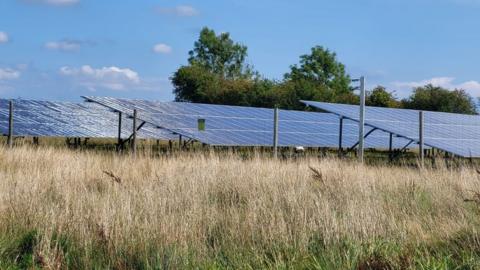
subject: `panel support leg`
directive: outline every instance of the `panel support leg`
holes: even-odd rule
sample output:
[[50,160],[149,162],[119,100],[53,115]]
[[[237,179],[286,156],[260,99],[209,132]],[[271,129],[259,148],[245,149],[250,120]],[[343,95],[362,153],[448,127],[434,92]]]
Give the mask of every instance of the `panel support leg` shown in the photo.
[[360,102],[359,123],[359,135],[358,152],[357,150],[358,156],[358,161],[361,163],[365,162],[364,161],[364,144],[365,136],[364,138],[365,124],[365,111],[366,85],[366,81],[364,76],[363,75],[360,79]]
[[13,120],[14,118],[13,113],[14,115],[13,108],[13,102],[11,99],[9,102],[9,123],[8,136],[7,141],[8,147],[12,148],[13,146],[13,138],[14,134],[13,129]]
[[122,148],[123,143],[122,140],[122,112],[119,111],[118,114],[118,126],[117,143],[117,152],[120,152]]
[[275,159],[277,158],[278,154],[278,136],[279,126],[278,128],[279,120],[279,112],[278,108],[275,108],[274,111],[274,121],[273,140],[273,155]]
[[340,117],[339,130],[339,138],[338,151],[338,155],[340,159],[343,155],[343,126],[344,118],[342,117]]
[[137,149],[136,150],[137,146],[137,111],[138,110],[134,109],[133,114],[133,124],[132,137],[131,141],[132,151],[133,155],[136,155]]
[[420,166],[423,167],[424,165],[424,113],[425,112],[421,111],[419,113],[419,158]]
[[389,160],[392,161],[393,159],[393,133],[390,133],[389,136]]

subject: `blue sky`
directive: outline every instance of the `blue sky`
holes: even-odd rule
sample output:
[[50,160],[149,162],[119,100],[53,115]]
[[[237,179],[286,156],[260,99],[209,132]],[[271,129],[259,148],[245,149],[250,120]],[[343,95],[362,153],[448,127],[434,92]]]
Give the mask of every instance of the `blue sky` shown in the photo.
[[284,73],[315,45],[321,45],[335,51],[353,77],[365,75],[369,86],[384,85],[401,97],[407,96],[413,87],[428,83],[454,88],[463,88],[476,97],[480,96],[480,75],[478,71],[480,60],[480,16],[480,0],[297,0],[224,0],[220,1],[206,0],[176,1],[139,0],[0,0],[0,97],[79,101],[79,95],[92,95],[169,100],[173,99],[169,78],[180,65],[184,64],[201,28],[207,26],[219,32],[230,32],[233,39],[249,47],[249,62],[266,77],[280,80]]

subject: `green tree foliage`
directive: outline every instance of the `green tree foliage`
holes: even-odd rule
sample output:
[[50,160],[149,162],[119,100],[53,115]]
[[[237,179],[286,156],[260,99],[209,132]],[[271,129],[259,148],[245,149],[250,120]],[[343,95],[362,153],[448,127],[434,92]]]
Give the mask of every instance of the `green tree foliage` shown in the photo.
[[[229,33],[217,34],[209,28],[203,28],[189,55],[188,64],[181,67],[173,74],[172,79],[176,101],[249,106],[260,107],[277,107],[289,109],[306,109],[298,100],[312,100],[339,103],[358,104],[360,98],[354,94],[350,86],[350,79],[343,64],[339,62],[335,53],[329,50],[319,46],[312,48],[309,54],[301,55],[298,64],[290,66],[290,70],[281,81],[274,81],[263,78],[248,65],[246,61],[248,54],[247,47],[232,40]],[[463,90],[456,90],[452,91],[430,85],[416,88],[410,97],[399,102],[392,93],[380,85],[367,93],[366,101],[367,105],[385,107],[402,107],[416,109],[472,114],[476,114],[476,108],[472,98]]]
[[412,94],[409,98],[402,100],[403,107],[411,109],[446,112],[469,114],[476,114],[477,112],[473,98],[463,90],[457,89],[450,91],[447,89],[429,84],[425,86],[415,88]]
[[174,92],[176,96],[176,101],[203,103],[262,107],[270,107],[278,102],[272,93],[274,89],[275,83],[269,80],[258,78],[246,78],[228,79],[206,70],[202,67],[197,65],[191,65],[182,67],[176,72],[172,78],[172,82],[175,87]]
[[246,63],[247,51],[247,47],[233,41],[228,33],[224,33],[217,35],[212,29],[204,28],[200,33],[199,39],[195,42],[193,50],[189,52],[189,64],[181,67],[174,73],[171,79],[174,86],[175,101],[179,101],[203,103],[253,106],[251,101],[254,100],[259,103],[256,96],[261,95],[257,90],[262,92],[265,84],[252,70]]
[[303,105],[299,103],[300,99],[350,103],[358,102],[358,98],[349,89],[350,77],[346,74],[344,65],[338,62],[334,53],[321,47],[314,47],[310,54],[301,56],[299,64],[291,66],[290,72],[286,74],[283,81],[274,81],[262,78],[246,63],[247,54],[247,47],[233,41],[228,33],[222,33],[218,35],[211,29],[205,28],[200,32],[199,39],[195,42],[194,47],[189,53],[188,65],[182,66],[173,74],[172,79],[176,101],[181,101],[216,104],[223,104],[268,107],[278,106],[282,108],[295,109],[304,109]]
[[290,72],[284,75],[284,88],[288,89],[288,94],[285,101],[284,107],[295,109],[299,109],[303,107],[297,100],[313,100],[343,103],[351,103],[358,102],[358,98],[353,94],[349,85],[351,81],[345,70],[345,66],[336,59],[336,54],[322,47],[318,46],[311,49],[311,53],[300,56],[300,63],[290,67]]
[[218,35],[212,30],[208,28],[203,28],[200,33],[199,40],[194,43],[194,49],[189,52],[189,63],[193,66],[199,66],[203,68],[207,71],[227,79],[247,78],[251,77],[252,73],[251,69],[245,62],[247,55],[247,47],[233,41],[230,37],[230,33],[222,33]]
[[383,107],[397,108],[401,105],[399,101],[397,100],[392,92],[388,92],[386,88],[382,86],[378,86],[372,90],[367,92],[366,101],[366,105],[370,106]]

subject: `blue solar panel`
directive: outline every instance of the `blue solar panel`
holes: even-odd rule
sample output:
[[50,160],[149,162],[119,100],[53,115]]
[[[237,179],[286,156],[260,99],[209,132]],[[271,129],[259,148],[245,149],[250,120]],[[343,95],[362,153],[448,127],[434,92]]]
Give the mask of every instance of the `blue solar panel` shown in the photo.
[[[104,107],[95,104],[85,103],[57,102],[25,100],[13,100],[14,106],[14,135],[19,136],[58,137],[107,138],[116,138],[118,135],[118,114],[108,110]],[[169,132],[147,125],[138,132],[138,138],[165,139],[171,139],[175,137]],[[8,132],[9,100],[4,99],[0,99],[0,133],[6,135]],[[128,138],[132,132],[133,126],[132,120],[125,117],[122,122],[122,138]]]
[[[183,136],[211,145],[238,146],[271,146],[273,142],[273,109],[231,106],[173,102],[162,102],[139,100],[120,99],[104,97],[85,97],[86,100],[100,104],[112,109],[131,115],[134,109],[138,110],[138,118],[159,127],[165,128]],[[339,143],[339,118],[335,114],[279,110],[279,146],[333,147],[337,147]],[[353,121],[345,120],[343,127],[343,147],[353,146],[358,140],[358,125]],[[366,141],[366,146],[373,148],[388,148],[389,142],[389,134],[379,131],[374,131]],[[398,138],[394,142],[394,148],[400,148],[407,144],[408,140]],[[201,132],[198,128],[198,119],[206,119],[206,130]]]
[[[449,113],[424,111],[424,141],[425,145],[461,156],[466,157],[480,157],[480,116],[476,115],[466,115]],[[365,124],[374,127],[417,141],[419,141],[419,111],[412,110],[372,107],[366,106],[366,113]],[[326,111],[347,117],[358,122],[359,106],[308,101],[301,101],[310,106]]]

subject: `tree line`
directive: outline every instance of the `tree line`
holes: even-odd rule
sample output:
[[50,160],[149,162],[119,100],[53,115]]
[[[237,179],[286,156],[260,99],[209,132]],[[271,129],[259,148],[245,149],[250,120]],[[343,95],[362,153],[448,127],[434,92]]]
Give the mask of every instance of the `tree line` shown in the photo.
[[[345,66],[338,61],[335,53],[321,46],[314,46],[308,54],[300,56],[299,63],[291,65],[288,71],[281,80],[272,80],[264,77],[246,62],[248,54],[248,47],[232,40],[229,33],[223,33],[217,34],[209,28],[203,28],[200,33],[199,38],[194,44],[194,48],[189,52],[188,64],[180,67],[171,78],[174,88],[173,92],[177,101],[200,103],[232,105],[303,110],[306,108],[298,100],[310,100],[337,103],[359,104],[359,96],[354,93],[350,83],[352,78],[346,73]],[[431,85],[427,85],[420,87],[416,87],[408,98],[400,100],[395,97],[394,93],[382,86],[378,86],[367,93],[366,104],[372,106],[413,109],[471,114],[477,114],[476,106],[473,98],[464,89],[457,89],[451,90]]]

